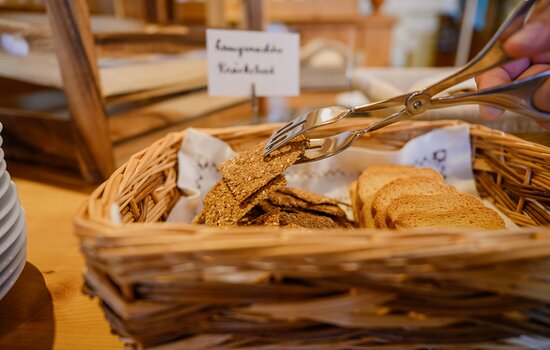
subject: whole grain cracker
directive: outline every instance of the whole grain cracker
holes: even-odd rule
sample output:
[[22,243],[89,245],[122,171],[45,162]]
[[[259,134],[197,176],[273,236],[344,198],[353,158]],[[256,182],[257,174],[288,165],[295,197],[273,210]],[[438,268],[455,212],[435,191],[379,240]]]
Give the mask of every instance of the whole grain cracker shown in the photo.
[[269,193],[286,184],[286,179],[281,174],[270,181],[250,196],[243,201],[240,201],[235,198],[224,179],[220,180],[207,194],[204,200],[202,216],[206,225],[211,226],[235,226],[238,222],[244,216]]
[[298,159],[304,152],[309,142],[304,136],[300,135],[281,148],[274,151],[266,157],[263,156],[264,143],[258,145],[245,151],[240,153],[234,158],[221,164],[220,171],[230,190],[237,201],[242,202],[274,178],[280,175]]
[[295,197],[312,204],[329,204],[338,205],[340,202],[336,200],[317,193],[310,192],[302,189],[290,187],[284,187],[277,190],[278,192]]
[[340,228],[340,226],[334,222],[331,218],[324,216],[306,212],[300,211],[294,212],[285,212],[281,213],[280,218],[281,226],[285,226],[294,225],[299,226],[304,228],[317,229],[329,229]]
[[279,207],[271,203],[266,199],[262,199],[258,204],[258,205],[264,212],[268,212],[279,209]]
[[250,225],[252,221],[253,221],[267,212],[261,208],[259,204],[255,206],[238,221],[238,225],[241,226],[245,226]]
[[281,210],[277,209],[270,212],[264,214],[254,220],[249,224],[251,225],[264,226],[280,226],[280,220]]
[[[280,189],[277,191],[269,194],[268,199],[273,205],[283,208],[287,208],[291,209],[294,208],[317,212],[337,217],[345,217],[346,215],[342,209],[335,204],[312,204],[301,199],[284,193]],[[327,203],[332,200],[329,198],[323,199],[324,196],[311,193],[317,196],[317,203]],[[305,194],[310,192],[303,191],[304,195]]]
[[353,228],[355,227],[355,223],[347,218],[347,216],[343,216],[345,217],[332,217],[332,220],[341,227],[344,228]]

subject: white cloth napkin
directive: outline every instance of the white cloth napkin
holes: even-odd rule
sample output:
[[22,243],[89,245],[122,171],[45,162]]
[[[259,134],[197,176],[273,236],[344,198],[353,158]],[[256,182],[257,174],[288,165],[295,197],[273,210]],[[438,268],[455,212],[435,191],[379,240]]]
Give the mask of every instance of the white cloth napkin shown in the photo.
[[187,132],[186,136],[178,153],[178,173],[177,186],[181,189],[184,194],[171,211],[168,217],[167,221],[172,222],[185,222],[190,223],[202,207],[202,202],[207,192],[216,182],[220,180],[221,176],[218,170],[220,164],[226,160],[233,158],[236,154],[227,143],[209,135],[190,128]]

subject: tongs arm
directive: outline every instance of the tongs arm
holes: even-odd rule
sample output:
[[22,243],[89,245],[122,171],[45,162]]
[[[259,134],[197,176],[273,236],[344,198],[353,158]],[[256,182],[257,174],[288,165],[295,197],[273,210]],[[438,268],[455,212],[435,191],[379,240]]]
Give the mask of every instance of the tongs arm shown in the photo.
[[423,90],[427,95],[433,96],[461,82],[478,75],[490,69],[508,62],[515,60],[507,55],[503,49],[503,43],[510,35],[518,31],[524,24],[537,0],[522,0],[522,4],[516,7],[515,11],[511,14],[483,49],[469,62],[457,72]]
[[550,112],[544,112],[534,106],[532,98],[537,90],[546,80],[550,78],[550,69],[527,78],[491,88],[465,93],[431,99],[430,109],[443,108],[456,105],[471,104],[484,104],[503,108],[529,117],[535,120],[543,122],[550,122]]
[[352,107],[349,115],[350,117],[367,115],[374,117],[383,117],[383,119],[377,122],[372,124],[368,127],[360,132],[362,134],[368,131],[374,131],[396,122],[410,118],[413,115],[407,111],[407,102],[412,94],[408,93],[399,96],[376,102],[359,106]]

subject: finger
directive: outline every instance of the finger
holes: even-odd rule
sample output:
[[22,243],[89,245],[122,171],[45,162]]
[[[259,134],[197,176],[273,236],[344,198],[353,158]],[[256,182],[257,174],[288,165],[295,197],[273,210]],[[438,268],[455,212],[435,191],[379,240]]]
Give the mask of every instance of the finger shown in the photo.
[[528,19],[527,24],[516,33],[513,34],[504,44],[504,51],[512,57],[519,57],[532,56],[550,49],[549,45],[550,41],[550,0],[541,0],[536,3],[531,15]]
[[525,57],[505,64],[501,66],[508,74],[511,80],[515,79],[528,68],[531,64],[531,62],[529,58]]
[[510,82],[512,79],[507,71],[501,67],[497,67],[492,69],[477,76],[475,79],[479,89],[483,89],[492,87],[500,85],[506,83]]
[[550,21],[547,20],[530,23],[528,23],[519,31],[506,40],[503,46],[505,52],[511,57],[526,57],[535,55],[539,53],[547,51],[549,49],[550,37]]
[[[501,67],[498,67],[479,75],[475,79],[479,89],[484,89],[489,88],[511,82],[511,77],[507,71]],[[503,112],[503,110],[495,107],[489,106],[480,105],[479,109],[480,111],[480,115],[485,119],[490,121],[495,119],[499,117]]]
[[519,80],[524,79],[542,72],[546,71],[550,69],[550,64],[536,64],[531,66],[518,76],[516,80]]

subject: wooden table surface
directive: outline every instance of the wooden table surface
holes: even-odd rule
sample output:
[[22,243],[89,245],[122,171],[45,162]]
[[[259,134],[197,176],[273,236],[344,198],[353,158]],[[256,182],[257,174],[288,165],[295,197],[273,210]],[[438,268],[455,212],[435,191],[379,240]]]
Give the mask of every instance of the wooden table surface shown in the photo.
[[12,350],[21,349],[68,349],[72,350],[97,349],[122,349],[123,345],[118,338],[110,333],[109,324],[105,319],[96,299],[92,299],[82,293],[82,274],[84,263],[77,240],[72,228],[72,218],[77,209],[86,199],[87,193],[64,189],[26,180],[15,178],[14,181],[18,189],[21,202],[27,216],[27,262],[22,274],[12,289],[0,302],[0,349]]

